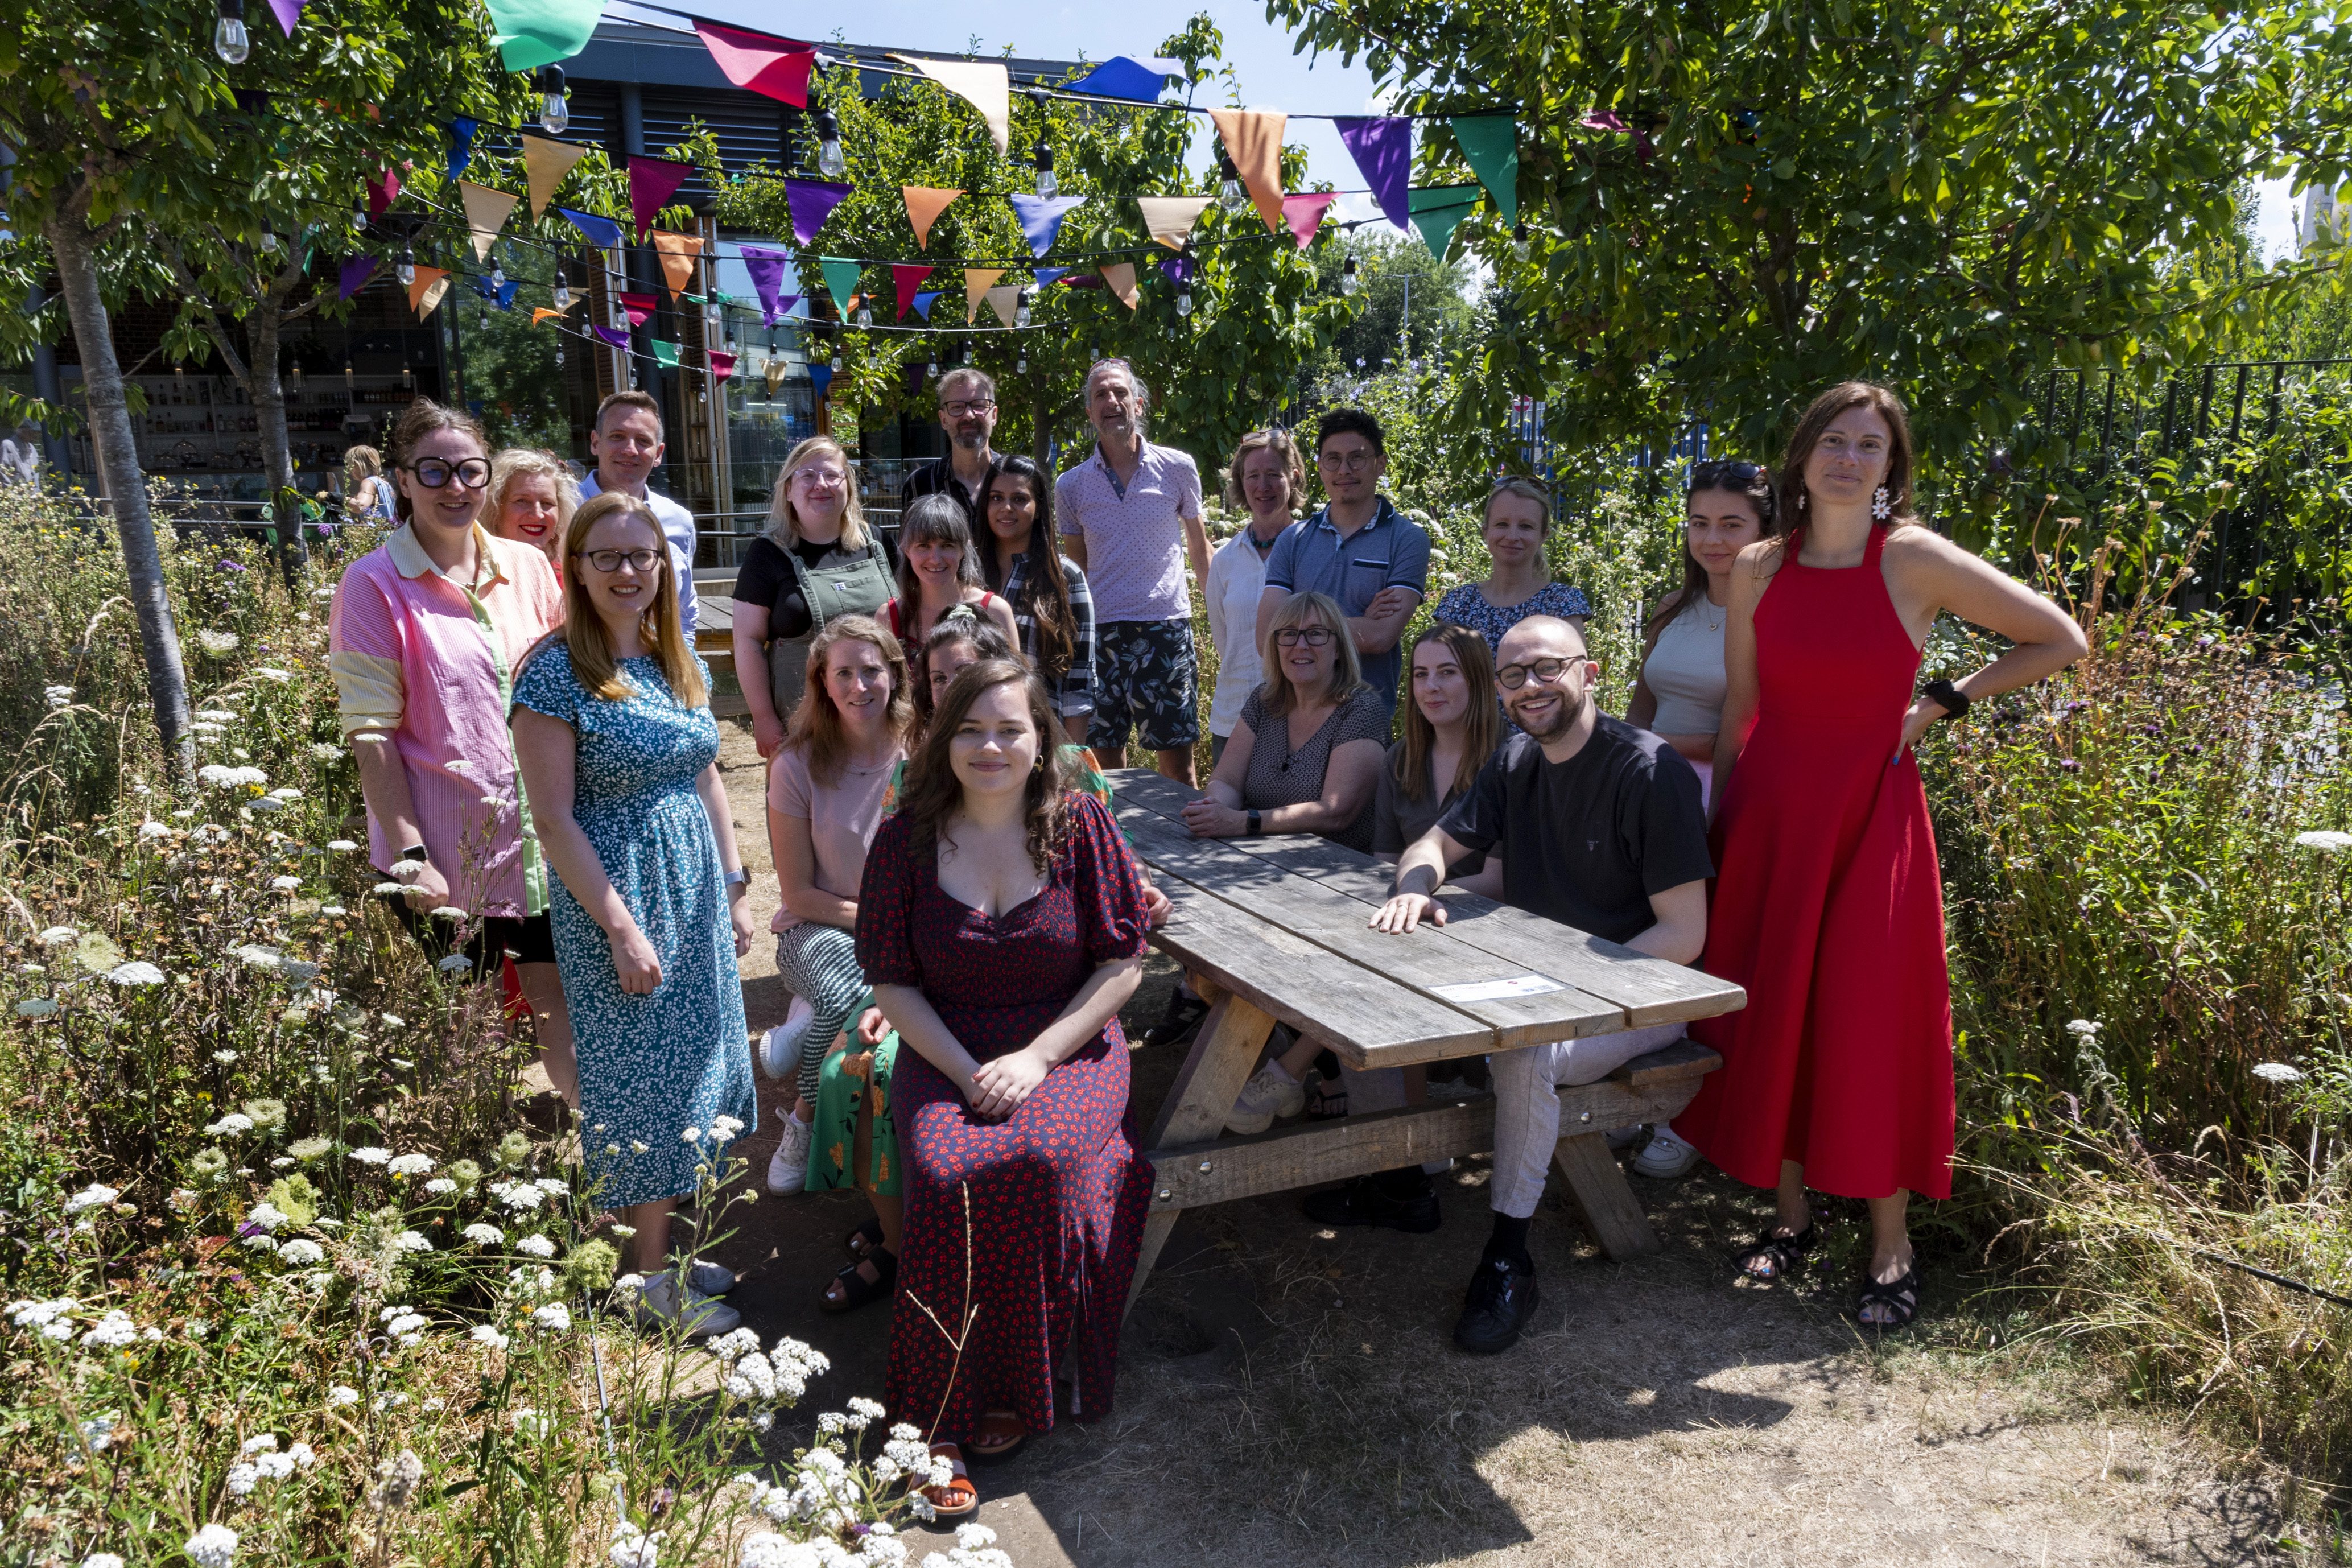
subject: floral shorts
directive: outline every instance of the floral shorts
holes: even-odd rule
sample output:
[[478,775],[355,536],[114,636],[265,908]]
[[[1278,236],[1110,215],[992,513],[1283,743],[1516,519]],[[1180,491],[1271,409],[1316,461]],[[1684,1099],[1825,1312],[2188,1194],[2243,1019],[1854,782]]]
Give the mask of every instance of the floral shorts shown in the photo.
[[1123,753],[1131,729],[1139,731],[1142,746],[1154,752],[1191,748],[1198,739],[1197,661],[1192,623],[1184,618],[1161,621],[1097,623],[1094,677],[1094,708],[1087,732],[1087,745],[1099,755]]

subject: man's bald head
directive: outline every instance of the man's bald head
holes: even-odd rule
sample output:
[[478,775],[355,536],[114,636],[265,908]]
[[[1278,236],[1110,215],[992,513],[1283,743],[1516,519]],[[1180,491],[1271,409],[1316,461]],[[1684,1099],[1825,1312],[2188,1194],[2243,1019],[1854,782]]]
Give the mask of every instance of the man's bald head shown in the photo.
[[1496,653],[1496,666],[1526,662],[1538,658],[1590,658],[1589,645],[1580,628],[1571,621],[1551,616],[1535,615],[1520,620],[1503,635]]

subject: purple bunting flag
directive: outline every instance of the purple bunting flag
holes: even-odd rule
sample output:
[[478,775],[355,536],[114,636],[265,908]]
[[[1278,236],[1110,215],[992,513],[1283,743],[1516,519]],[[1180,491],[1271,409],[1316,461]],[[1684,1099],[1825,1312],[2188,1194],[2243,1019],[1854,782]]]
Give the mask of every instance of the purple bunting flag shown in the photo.
[[1062,222],[1068,213],[1087,199],[1083,196],[1045,198],[1013,193],[1008,196],[1034,254],[1042,258],[1052,247]]
[[1400,231],[1410,232],[1409,182],[1412,138],[1412,120],[1402,117],[1341,119],[1334,121],[1342,141],[1363,174],[1381,211]]
[[[780,316],[792,309],[790,304],[782,303],[782,284],[790,262],[789,253],[782,249],[744,244],[739,247],[740,256],[761,304],[765,326],[772,327]],[[791,298],[796,302],[798,295]]]
[[339,279],[339,300],[350,299],[365,282],[376,265],[374,258],[364,257],[346,258],[341,265]]
[[290,37],[295,30],[297,23],[308,0],[269,0],[270,9],[279,22],[286,36]]
[[1180,287],[1186,286],[1198,272],[1198,261],[1190,254],[1182,254],[1160,262],[1160,268],[1172,282]]
[[605,342],[617,349],[626,350],[629,346],[629,335],[626,330],[599,325],[593,329],[596,335]]
[[815,236],[834,211],[855,189],[849,184],[787,177],[785,186],[794,237],[803,245],[814,244]]
[[924,384],[926,372],[924,362],[915,361],[903,365],[904,384],[908,396],[919,395]]

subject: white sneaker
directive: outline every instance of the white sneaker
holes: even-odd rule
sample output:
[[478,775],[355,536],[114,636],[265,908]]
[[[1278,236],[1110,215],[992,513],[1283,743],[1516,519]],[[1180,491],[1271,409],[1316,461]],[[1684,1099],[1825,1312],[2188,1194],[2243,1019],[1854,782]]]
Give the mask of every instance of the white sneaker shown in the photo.
[[804,1189],[806,1169],[814,1136],[813,1122],[803,1122],[788,1111],[782,1116],[782,1133],[768,1165],[765,1184],[769,1194],[780,1196],[796,1194]]
[[786,1081],[795,1076],[803,1043],[814,1019],[814,1008],[806,999],[793,995],[784,1022],[764,1032],[757,1055],[761,1073],[772,1081]]
[[1641,1142],[1646,1131],[1643,1124],[1631,1124],[1605,1131],[1604,1136],[1607,1146],[1613,1152],[1622,1152]]
[[678,1329],[690,1340],[729,1332],[740,1324],[740,1315],[734,1309],[690,1289],[681,1290],[675,1271],[667,1271],[647,1282],[637,1299],[634,1312],[640,1327],[656,1330]]
[[693,1266],[688,1277],[689,1284],[694,1293],[706,1298],[713,1298],[723,1295],[733,1289],[739,1281],[735,1273],[723,1266],[709,1261],[698,1261]]
[[1269,1061],[1247,1082],[1226,1122],[1227,1131],[1248,1135],[1266,1131],[1276,1118],[1298,1115],[1305,1108],[1305,1086],[1286,1075],[1276,1062]]
[[1696,1148],[1676,1135],[1665,1124],[1658,1124],[1650,1142],[1634,1159],[1633,1169],[1638,1174],[1656,1179],[1673,1179],[1685,1176],[1700,1163],[1702,1156]]

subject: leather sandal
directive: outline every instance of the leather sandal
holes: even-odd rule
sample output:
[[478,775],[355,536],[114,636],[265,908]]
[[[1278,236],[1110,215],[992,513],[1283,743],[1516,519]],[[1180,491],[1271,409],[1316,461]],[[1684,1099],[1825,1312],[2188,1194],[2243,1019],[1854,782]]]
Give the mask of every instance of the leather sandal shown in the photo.
[[968,1517],[977,1510],[979,1500],[976,1489],[970,1479],[958,1446],[951,1443],[934,1443],[928,1449],[931,1456],[948,1458],[952,1479],[947,1485],[922,1488],[924,1497],[932,1506],[936,1520],[951,1521]]
[[1178,1043],[1191,1034],[1210,1009],[1207,1002],[1178,989],[1173,991],[1160,1020],[1144,1032],[1143,1044],[1157,1047]]
[[972,1436],[962,1446],[973,1464],[995,1462],[1007,1458],[1024,1444],[1029,1435],[1028,1429],[1016,1413],[1004,1410],[992,1410],[984,1413]]
[[1802,1231],[1785,1236],[1768,1232],[1756,1242],[1734,1256],[1734,1266],[1744,1279],[1760,1283],[1777,1281],[1793,1272],[1814,1246],[1817,1227],[1810,1221]]
[[878,1217],[870,1217],[843,1237],[843,1244],[846,1254],[854,1259],[861,1261],[873,1250],[879,1247],[885,1236]]
[[[844,1286],[838,1301],[828,1292],[821,1295],[820,1307],[829,1314],[845,1313],[877,1300],[888,1300],[894,1290],[898,1264],[894,1253],[877,1246],[862,1260],[844,1266],[834,1278]],[[860,1271],[863,1264],[872,1262],[880,1279],[869,1282]]]
[[[1901,1331],[1912,1325],[1917,1311],[1918,1279],[1915,1262],[1895,1280],[1881,1283],[1865,1271],[1853,1315],[1864,1327],[1885,1332]],[[1873,1307],[1884,1309],[1890,1316],[1874,1321],[1862,1314]]]

